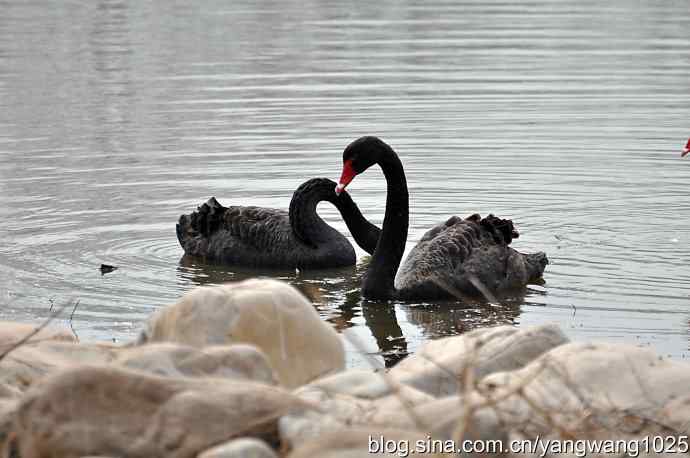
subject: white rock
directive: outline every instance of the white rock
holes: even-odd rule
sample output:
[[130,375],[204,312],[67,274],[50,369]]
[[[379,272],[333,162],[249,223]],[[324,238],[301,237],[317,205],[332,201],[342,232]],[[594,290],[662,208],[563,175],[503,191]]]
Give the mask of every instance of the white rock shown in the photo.
[[[0,353],[4,352],[36,330],[39,326],[33,324],[4,321],[0,321]],[[49,340],[73,342],[76,341],[74,334],[67,329],[54,326],[47,326],[31,337],[26,343],[32,343]]]
[[[428,435],[418,431],[408,431],[377,427],[357,427],[349,429],[345,428],[339,432],[327,434],[298,445],[287,458],[370,458],[374,456],[422,456],[421,453],[406,454],[417,441],[425,441]],[[424,453],[423,457],[436,458],[447,457],[447,454]],[[381,448],[396,451],[393,453],[380,453]]]
[[543,325],[526,328],[518,328],[511,326],[503,326],[479,329],[457,336],[435,340],[427,343],[416,353],[403,360],[391,370],[390,374],[394,379],[437,397],[449,396],[461,392],[463,384],[463,376],[467,368],[472,368],[474,381],[494,372],[515,370],[524,366],[548,350],[568,342],[567,338],[556,325]]
[[[487,408],[479,409],[464,421],[466,397],[456,395],[417,404],[406,410],[394,409],[384,407],[369,418],[370,424],[385,425],[390,428],[425,431],[437,439],[454,439],[460,423],[466,423],[466,427],[462,436],[462,440],[498,440],[503,441],[504,448],[507,443],[507,433],[493,409]],[[478,397],[474,394],[470,394],[469,399],[477,403]]]
[[213,377],[252,380],[271,384],[275,384],[275,378],[268,359],[260,350],[253,346],[244,344],[213,346],[197,348],[182,344],[168,343],[152,343],[144,345],[122,349],[118,352],[113,364],[127,368],[139,370],[158,375],[172,377]]
[[[623,440],[638,440],[647,435],[667,436],[683,431],[682,426],[688,424],[690,416],[687,409],[678,409],[681,397],[690,395],[690,365],[659,356],[650,350],[628,345],[600,343],[571,343],[554,349],[518,371],[490,374],[479,383],[480,402],[488,402],[495,406],[507,431],[531,439],[538,435],[543,438],[563,439],[567,437],[592,440],[610,439]],[[490,399],[501,400],[494,403]]]
[[15,444],[21,458],[75,457],[91,455],[120,456],[130,458],[149,458],[153,457],[182,458],[192,457],[221,442],[240,437],[257,437],[272,442],[277,442],[277,421],[280,415],[303,402],[283,389],[260,383],[231,381],[209,378],[180,378],[158,377],[139,372],[103,366],[99,367],[82,366],[51,375],[34,386],[25,394],[18,407],[15,417]]
[[325,434],[341,431],[348,427],[376,424],[385,428],[387,417],[379,417],[379,412],[389,412],[392,417],[404,416],[409,407],[433,400],[431,396],[408,386],[399,384],[394,381],[385,379],[382,374],[364,370],[349,370],[314,382],[293,392],[309,405],[317,405],[320,409],[296,408],[279,420],[280,439],[292,446],[296,446],[308,440],[315,439]]
[[5,384],[23,391],[32,384],[49,374],[64,369],[84,364],[108,364],[114,357],[117,347],[107,344],[82,343],[47,340],[17,347],[0,362],[0,383]]
[[684,435],[690,436],[690,393],[669,401],[660,414],[660,418],[662,422],[672,428],[676,431]]
[[339,336],[329,325],[322,321],[313,306],[294,288],[280,281],[263,279],[255,279],[220,286],[200,287],[189,292],[175,304],[159,310],[149,322],[141,337],[143,341],[172,341],[200,347],[200,346],[232,343],[248,343],[256,346],[266,354],[281,383],[289,387],[295,387],[317,378],[344,369],[344,349]]
[[0,401],[0,450],[2,453],[0,456],[4,457],[10,455],[4,450],[8,449],[5,445],[11,437],[11,434],[14,429],[14,419],[19,403],[19,399],[12,399],[2,398]]
[[197,458],[278,458],[275,452],[264,442],[260,440],[252,438],[239,438],[214,447],[199,454]]

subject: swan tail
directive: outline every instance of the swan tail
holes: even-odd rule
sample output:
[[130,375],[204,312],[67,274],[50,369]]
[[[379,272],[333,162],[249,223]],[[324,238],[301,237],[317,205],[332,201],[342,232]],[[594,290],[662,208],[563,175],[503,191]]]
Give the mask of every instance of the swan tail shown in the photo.
[[187,252],[191,242],[201,239],[205,239],[218,230],[223,223],[223,218],[227,208],[223,206],[212,196],[209,200],[197,208],[197,211],[187,215],[181,215],[176,226],[177,237],[183,249]]
[[547,256],[544,252],[539,252],[525,255],[526,265],[530,281],[534,281],[542,278],[545,268],[549,263]]
[[515,228],[512,220],[499,218],[491,214],[480,220],[479,224],[493,234],[494,240],[498,243],[505,242],[503,243],[510,244],[514,238],[515,239],[519,237],[519,233]]

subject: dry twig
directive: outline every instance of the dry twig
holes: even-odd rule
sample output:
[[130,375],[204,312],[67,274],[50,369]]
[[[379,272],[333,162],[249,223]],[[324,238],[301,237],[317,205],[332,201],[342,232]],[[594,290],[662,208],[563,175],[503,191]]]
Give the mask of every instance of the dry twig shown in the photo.
[[65,310],[69,303],[65,303],[53,312],[37,327],[22,338],[13,344],[7,349],[0,353],[0,361],[1,361],[10,354],[10,353],[26,343],[33,337],[39,333],[45,328],[59,315]]
[[79,342],[79,338],[74,328],[73,323],[73,318],[76,310],[80,303],[80,300],[77,300],[74,306],[70,316],[69,321],[70,327],[77,341],[78,342]]

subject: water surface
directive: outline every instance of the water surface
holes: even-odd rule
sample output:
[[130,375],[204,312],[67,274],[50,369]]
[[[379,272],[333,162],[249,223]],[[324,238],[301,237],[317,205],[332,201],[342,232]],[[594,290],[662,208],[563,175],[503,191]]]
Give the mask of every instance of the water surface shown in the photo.
[[[366,352],[392,361],[430,339],[496,323],[524,325],[557,322],[574,339],[614,340],[649,346],[680,359],[688,352],[690,309],[690,206],[688,202],[690,163],[677,154],[690,133],[690,9],[687,1],[429,1],[337,2],[206,1],[202,6],[180,1],[3,1],[0,22],[0,318],[37,322],[49,315],[50,303],[80,300],[72,325],[82,339],[132,339],[148,315],[198,284],[217,283],[258,274],[219,266],[206,266],[184,260],[173,229],[177,218],[214,194],[222,203],[287,208],[292,191],[309,177],[339,177],[342,148],[360,135],[375,134],[389,142],[403,158],[411,194],[410,248],[430,226],[454,214],[492,213],[513,219],[522,234],[514,246],[521,251],[546,250],[550,259],[543,286],[531,287],[527,294],[494,306],[462,303],[379,304],[360,300],[357,281],[367,259],[356,270],[269,273],[296,284],[312,298],[324,319],[356,339]],[[369,170],[350,185],[352,195],[372,222],[382,223],[386,185],[379,170]],[[321,214],[338,229],[347,232],[333,209],[323,204]],[[121,267],[102,277],[97,268],[103,262]],[[350,364],[364,364],[359,351],[350,350]]]

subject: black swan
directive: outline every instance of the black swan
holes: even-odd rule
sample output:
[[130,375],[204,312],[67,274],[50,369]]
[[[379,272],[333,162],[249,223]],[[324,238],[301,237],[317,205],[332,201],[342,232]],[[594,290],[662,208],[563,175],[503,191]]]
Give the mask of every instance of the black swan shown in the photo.
[[681,157],[683,157],[690,153],[690,139],[689,139],[685,147],[682,152]]
[[407,185],[402,163],[393,149],[377,137],[367,136],[355,140],[344,150],[342,175],[335,193],[341,193],[354,177],[377,163],[381,168],[387,181],[387,199],[382,231],[361,286],[363,296],[372,299],[435,299],[471,296],[493,297],[494,293],[520,288],[541,277],[548,261],[545,253],[521,254],[507,245],[518,236],[510,220],[504,220],[491,215],[485,218],[475,215],[465,219],[454,216],[428,231],[410,253],[399,272],[398,268],[404,253],[409,222]]
[[356,255],[352,246],[344,236],[323,221],[316,213],[317,204],[322,201],[331,202],[338,209],[357,243],[367,252],[372,253],[376,246],[380,230],[366,220],[348,194],[344,193],[337,195],[334,191],[336,183],[326,178],[315,178],[304,183],[294,192],[288,212],[283,210],[250,206],[239,206],[223,207],[212,197],[191,214],[181,216],[176,228],[178,239],[186,254],[225,264],[248,267],[312,269],[350,266],[356,263]]

